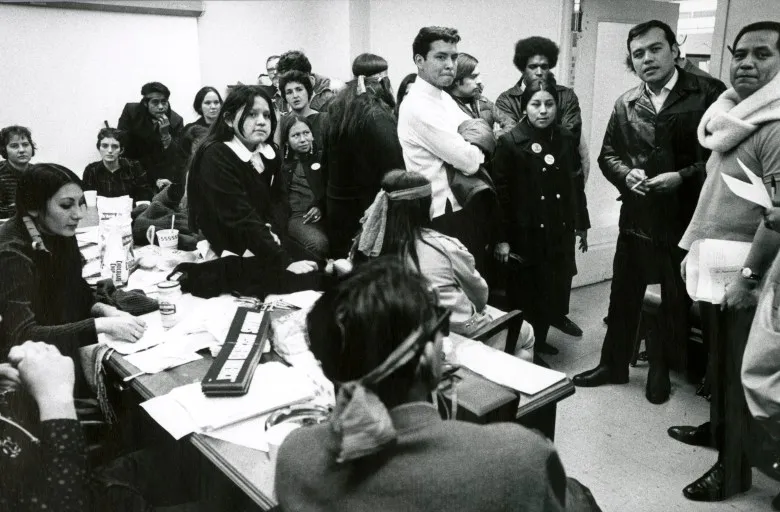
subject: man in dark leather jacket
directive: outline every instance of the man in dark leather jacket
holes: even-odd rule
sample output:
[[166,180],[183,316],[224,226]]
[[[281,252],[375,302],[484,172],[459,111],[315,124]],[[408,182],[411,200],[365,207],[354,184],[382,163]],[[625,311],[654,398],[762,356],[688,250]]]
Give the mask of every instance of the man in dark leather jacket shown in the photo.
[[703,114],[725,89],[724,84],[717,80],[693,75],[675,66],[674,61],[679,52],[673,31],[663,22],[653,20],[633,27],[628,35],[629,65],[642,81],[639,86],[626,92],[617,100],[609,122],[598,161],[604,176],[618,189],[622,202],[609,308],[609,322],[598,367],[575,376],[574,385],[589,387],[610,383],[621,384],[628,382],[628,370],[646,285],[660,282],[662,300],[657,332],[648,345],[650,368],[645,395],[652,404],[667,401],[670,392],[669,367],[680,368],[684,365],[690,303],[679,269],[684,253],[677,245],[693,214],[705,176],[705,164],[710,152],[697,144],[696,131]]
[[[542,37],[534,36],[516,42],[513,62],[522,75],[516,85],[500,94],[495,103],[498,110],[506,114],[513,121],[517,123],[524,117],[521,102],[521,97],[526,86],[538,81],[556,82],[550,69],[556,66],[560,49],[552,40]],[[572,89],[561,85],[555,84],[557,95],[557,110],[556,119],[557,123],[573,133],[577,141],[581,138],[582,128],[581,112],[577,96]],[[566,316],[552,325],[566,334],[578,337],[582,335],[582,330]]]

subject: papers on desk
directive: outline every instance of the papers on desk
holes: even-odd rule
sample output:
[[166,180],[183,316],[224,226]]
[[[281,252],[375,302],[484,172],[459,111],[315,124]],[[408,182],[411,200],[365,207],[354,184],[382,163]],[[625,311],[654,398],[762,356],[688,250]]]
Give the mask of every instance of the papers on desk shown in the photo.
[[533,364],[488,346],[483,343],[456,335],[451,333],[450,337],[453,347],[453,355],[455,362],[492,381],[528,395],[536,394],[565,379],[565,374]]
[[253,419],[283,407],[312,400],[316,391],[309,378],[297,369],[275,362],[258,365],[247,394],[239,397],[211,398],[204,396],[198,382],[176,388],[166,395],[149,400],[141,405],[151,416],[177,440],[193,432],[199,432],[243,445],[253,442],[255,449],[263,449],[256,440],[246,440],[247,437],[260,437],[264,431],[264,427],[248,425],[239,426],[242,422]]
[[686,271],[686,286],[689,296],[694,300],[718,304],[722,303],[726,285],[738,275],[750,250],[751,243],[725,240],[704,239],[693,242],[687,258]]

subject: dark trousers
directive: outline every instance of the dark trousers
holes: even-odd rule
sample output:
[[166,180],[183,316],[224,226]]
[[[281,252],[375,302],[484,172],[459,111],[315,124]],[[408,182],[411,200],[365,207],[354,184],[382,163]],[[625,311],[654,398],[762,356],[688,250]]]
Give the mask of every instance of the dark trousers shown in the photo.
[[609,322],[606,335],[602,347],[600,365],[608,366],[615,378],[627,378],[646,287],[648,284],[661,283],[662,304],[658,316],[658,335],[652,348],[648,352],[651,367],[664,368],[684,369],[688,329],[688,318],[691,302],[680,274],[680,268],[685,252],[675,247],[661,247],[644,238],[621,232],[618,237],[614,261],[608,314]]
[[288,236],[291,242],[297,245],[304,259],[309,259],[317,261],[324,261],[329,256],[329,245],[323,221],[305,224],[302,216],[294,216],[289,219],[288,224]]
[[758,435],[747,405],[741,381],[741,370],[744,352],[756,308],[743,310],[723,309],[719,306],[708,303],[700,303],[703,337],[710,343],[708,375],[712,391],[711,406],[711,424],[715,445],[719,451],[719,460],[723,463],[725,471],[724,492],[729,496],[745,490],[752,484],[751,461],[753,454],[754,441]]
[[432,219],[431,228],[441,233],[458,239],[469,251],[475,259],[476,269],[481,273],[485,273],[485,259],[488,245],[491,239],[492,229],[491,220],[488,216],[487,197],[484,201],[479,197],[472,200],[467,206],[457,212],[453,212],[451,204],[447,202],[444,214]]

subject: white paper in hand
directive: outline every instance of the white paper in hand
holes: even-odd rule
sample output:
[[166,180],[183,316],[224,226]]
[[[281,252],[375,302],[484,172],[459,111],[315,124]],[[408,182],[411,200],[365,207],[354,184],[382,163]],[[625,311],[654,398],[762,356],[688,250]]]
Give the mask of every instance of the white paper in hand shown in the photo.
[[762,179],[745,166],[741,160],[736,160],[751,183],[747,183],[722,173],[722,178],[730,190],[736,195],[765,208],[772,208],[773,205]]

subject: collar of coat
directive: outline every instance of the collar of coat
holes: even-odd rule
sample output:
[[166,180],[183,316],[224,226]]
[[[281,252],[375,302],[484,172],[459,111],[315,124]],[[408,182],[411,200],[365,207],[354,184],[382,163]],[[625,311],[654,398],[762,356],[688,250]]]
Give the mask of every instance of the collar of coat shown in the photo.
[[[664,106],[669,105],[680,97],[692,93],[699,92],[701,88],[697,79],[691,74],[676,66],[679,76],[678,81],[672,89],[664,103]],[[634,89],[633,89],[627,97],[628,103],[634,103],[641,98],[646,98],[649,103],[650,101],[649,97],[645,94],[646,88],[646,83],[642,82]]]

